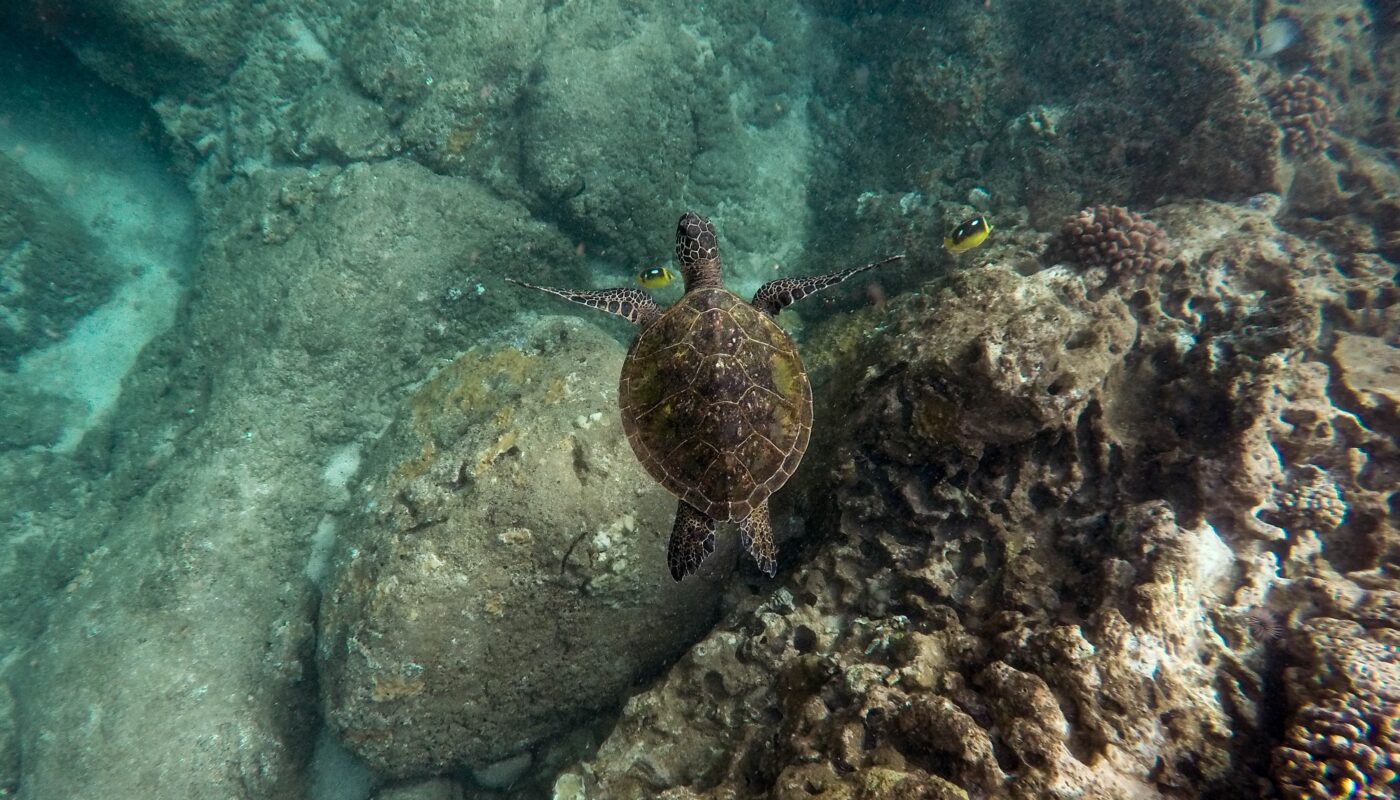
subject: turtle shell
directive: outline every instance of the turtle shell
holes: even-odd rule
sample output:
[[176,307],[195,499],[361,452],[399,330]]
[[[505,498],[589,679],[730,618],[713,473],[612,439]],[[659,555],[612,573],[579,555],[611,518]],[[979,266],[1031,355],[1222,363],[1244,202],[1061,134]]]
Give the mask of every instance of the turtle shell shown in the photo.
[[721,521],[743,519],[787,481],[802,459],[810,436],[812,413],[810,385],[802,363],[790,338],[769,316],[725,289],[711,288],[690,291],[635,338],[623,366],[619,390],[622,424],[632,448],[645,469],[662,486],[706,515]]

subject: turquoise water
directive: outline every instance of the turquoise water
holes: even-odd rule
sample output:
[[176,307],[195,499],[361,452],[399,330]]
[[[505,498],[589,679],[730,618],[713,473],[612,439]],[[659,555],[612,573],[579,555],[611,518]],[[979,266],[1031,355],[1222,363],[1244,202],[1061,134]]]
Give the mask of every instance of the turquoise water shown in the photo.
[[0,798],[683,798],[1394,797],[1400,774],[1400,311],[1400,8],[1383,0],[842,3],[475,2],[18,0],[0,13]]

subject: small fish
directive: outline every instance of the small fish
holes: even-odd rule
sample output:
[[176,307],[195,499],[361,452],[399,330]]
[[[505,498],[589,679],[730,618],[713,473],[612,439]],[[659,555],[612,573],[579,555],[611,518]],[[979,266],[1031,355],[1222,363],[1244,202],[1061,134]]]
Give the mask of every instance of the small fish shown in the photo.
[[953,253],[961,253],[980,246],[993,231],[993,227],[984,215],[980,214],[963,222],[954,229],[943,239],[944,248]]
[[1271,58],[1285,51],[1292,45],[1299,35],[1299,27],[1294,21],[1285,17],[1275,19],[1260,27],[1251,41],[1248,54],[1253,58],[1262,59]]
[[656,266],[644,270],[636,276],[636,283],[648,289],[659,289],[668,285],[676,279],[677,275],[666,266]]

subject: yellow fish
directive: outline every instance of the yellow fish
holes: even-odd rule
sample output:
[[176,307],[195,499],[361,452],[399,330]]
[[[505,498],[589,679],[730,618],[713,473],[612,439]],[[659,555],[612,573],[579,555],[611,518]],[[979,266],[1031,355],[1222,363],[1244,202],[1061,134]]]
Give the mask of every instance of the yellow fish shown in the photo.
[[977,247],[985,241],[994,228],[984,215],[980,214],[963,222],[954,229],[943,239],[944,248],[953,253],[961,253]]
[[663,265],[646,269],[637,275],[635,281],[646,289],[659,289],[668,285],[676,279],[677,275],[671,270]]

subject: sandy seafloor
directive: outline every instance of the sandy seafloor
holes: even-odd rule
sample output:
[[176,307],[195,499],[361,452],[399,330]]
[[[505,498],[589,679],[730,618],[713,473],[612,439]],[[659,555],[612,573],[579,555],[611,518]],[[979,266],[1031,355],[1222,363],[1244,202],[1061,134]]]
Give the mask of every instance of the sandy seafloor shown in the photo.
[[[1392,0],[1039,0],[711,2],[408,0],[12,0],[0,6],[0,796],[39,800],[416,800],[854,798],[1394,798],[1400,791],[1400,6]],[[771,499],[778,572],[765,576],[726,523],[699,574],[674,583],[665,557],[676,501],[637,464],[618,413],[618,374],[635,331],[624,321],[508,284],[504,278],[585,290],[627,286],[647,267],[675,268],[675,221],[689,210],[714,221],[728,287],[746,299],[763,283],[906,256],[781,311],[813,384],[812,436],[800,468]],[[944,235],[980,213],[994,228],[982,245],[953,254]],[[682,297],[679,281],[653,291],[662,306]]]

